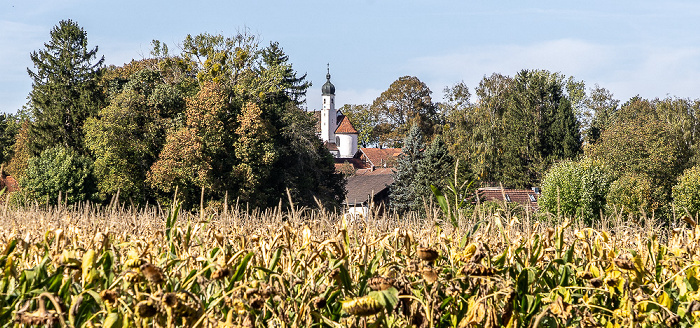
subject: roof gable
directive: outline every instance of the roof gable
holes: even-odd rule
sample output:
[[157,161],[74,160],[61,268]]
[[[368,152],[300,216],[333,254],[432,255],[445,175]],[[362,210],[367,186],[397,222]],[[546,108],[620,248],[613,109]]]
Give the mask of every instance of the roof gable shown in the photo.
[[335,131],[336,134],[358,134],[358,132],[352,125],[348,117],[344,115],[343,114],[341,120],[337,128]]

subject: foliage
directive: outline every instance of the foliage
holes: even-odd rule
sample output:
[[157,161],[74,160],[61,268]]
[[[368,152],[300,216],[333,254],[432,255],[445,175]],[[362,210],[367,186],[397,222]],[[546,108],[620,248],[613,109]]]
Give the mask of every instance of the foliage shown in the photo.
[[661,206],[653,198],[652,194],[653,190],[653,186],[647,176],[641,174],[627,173],[612,183],[606,200],[607,202],[608,211],[634,217],[643,214],[650,215]]
[[371,108],[369,104],[357,105],[346,104],[338,110],[349,118],[352,123],[354,128],[358,131],[358,143],[363,147],[369,147],[378,143],[379,141],[379,135],[380,129],[378,128],[379,120],[378,113]]
[[85,125],[85,145],[95,157],[95,174],[98,180],[98,187],[103,200],[119,192],[122,197],[134,199],[143,204],[148,198],[148,190],[145,180],[148,171],[160,153],[165,142],[166,131],[173,125],[172,120],[182,112],[185,104],[182,94],[174,85],[165,83],[161,72],[148,69],[142,69],[123,80],[123,84],[110,100],[109,105],[101,109],[98,117],[89,118]]
[[566,79],[562,74],[539,70],[524,70],[512,77],[495,74],[488,77],[484,77],[475,91],[478,100],[472,104],[469,99],[470,95],[465,85],[457,84],[446,93],[448,110],[447,119],[450,124],[445,135],[449,136],[447,141],[451,152],[467,163],[482,182],[501,183],[510,188],[523,188],[539,184],[542,175],[553,161],[565,159],[573,159],[581,153],[581,141],[578,122],[573,101],[578,107],[580,102],[580,85],[576,85],[572,78]]
[[178,187],[180,192],[184,194],[184,199],[195,203],[200,189],[204,188],[209,189],[213,188],[215,183],[219,183],[217,187],[227,191],[222,184],[226,182],[215,178],[221,172],[215,172],[221,165],[212,160],[226,151],[226,145],[231,144],[230,135],[224,132],[234,130],[231,126],[233,124],[226,93],[221,86],[213,83],[206,83],[195,97],[187,99],[185,126],[168,133],[165,145],[156,162],[151,166],[147,179],[152,188],[171,194]]
[[548,171],[542,182],[542,194],[538,201],[539,206],[549,212],[572,218],[580,217],[588,224],[598,221],[604,213],[609,188],[615,179],[615,175],[604,163],[587,158],[577,161],[566,160],[553,165]]
[[671,186],[675,185],[676,177],[683,171],[689,160],[689,153],[682,148],[686,147],[666,120],[661,120],[656,106],[649,101],[636,98],[631,100],[618,111],[613,118],[613,122],[603,133],[596,143],[587,149],[588,155],[609,165],[613,171],[632,177],[625,180],[623,190],[629,190],[630,184],[638,182],[645,188],[649,187],[652,190],[640,190],[639,194],[649,192],[649,200],[644,200],[647,196],[639,195],[631,198],[638,199],[632,203],[622,202],[621,204],[636,206],[644,205],[647,210],[658,209],[667,212],[666,205],[671,202]]
[[390,195],[392,208],[396,209],[400,214],[410,210],[415,211],[420,211],[424,208],[425,202],[429,201],[433,194],[431,185],[442,190],[447,184],[447,180],[450,175],[453,164],[453,159],[439,135],[426,148],[420,128],[414,125],[409,132],[408,136],[404,139],[404,146],[395,166],[394,183],[391,188]]
[[17,134],[21,125],[18,119],[15,115],[3,113],[4,114],[0,114],[0,164],[5,164],[12,158],[13,154],[13,147],[15,140]]
[[232,174],[239,182],[241,189],[240,196],[244,199],[253,199],[256,194],[260,193],[261,182],[269,179],[270,172],[273,164],[276,160],[278,155],[274,148],[274,144],[272,140],[272,128],[269,123],[262,119],[262,110],[255,104],[247,104],[242,110],[237,119],[239,125],[235,132],[237,139],[234,144],[234,148],[235,156],[238,162],[233,168]]
[[409,131],[403,142],[402,151],[395,165],[395,170],[393,174],[394,182],[390,189],[390,203],[392,208],[401,213],[411,210],[417,211],[423,207],[423,199],[416,187],[415,183],[420,171],[420,164],[423,159],[423,151],[425,148],[422,131],[414,124]]
[[32,153],[30,149],[30,136],[29,134],[30,124],[27,120],[21,123],[21,127],[15,137],[14,143],[12,147],[12,151],[13,155],[8,164],[7,171],[18,180],[26,176],[26,170],[29,159],[32,157]]
[[547,211],[568,217],[574,217],[580,213],[581,206],[582,182],[583,168],[576,162],[568,160],[553,165],[547,173],[544,178],[541,186],[542,194],[538,201],[538,205]]
[[102,91],[98,84],[104,59],[103,57],[94,62],[97,57],[97,48],[88,49],[87,33],[72,20],[63,20],[51,30],[51,40],[45,44],[45,49],[30,54],[35,70],[27,69],[33,81],[33,88],[29,96],[29,106],[34,120],[30,126],[30,148],[35,154],[56,144],[85,154],[83,125],[86,119],[97,114],[98,109],[104,104]]
[[424,82],[420,81],[417,77],[403,76],[392,83],[387,90],[374,100],[371,108],[378,116],[378,122],[381,126],[377,132],[380,143],[390,147],[400,146],[402,141],[407,135],[410,128],[414,125],[418,126],[425,137],[432,138],[435,126],[440,121],[437,112],[437,106],[432,102],[431,91]]
[[614,99],[612,93],[606,89],[596,85],[590,90],[590,94],[585,101],[585,106],[590,110],[589,114],[588,123],[582,131],[587,144],[591,145],[596,143],[602,133],[612,124],[612,118],[619,108],[619,100]]
[[92,160],[88,157],[81,155],[74,150],[57,146],[44,151],[37,157],[32,158],[27,162],[26,175],[18,181],[24,194],[29,198],[43,203],[56,204],[60,199],[70,204],[83,201],[91,200],[96,190],[95,179],[92,172],[93,166]]
[[694,166],[684,171],[682,175],[678,177],[678,182],[672,189],[673,204],[675,208],[676,212],[679,216],[690,214],[691,217],[696,218],[700,210],[700,166]]
[[[316,200],[327,206],[337,206],[344,193],[344,181],[342,175],[335,173],[333,159],[315,134],[313,120],[298,107],[309,84],[303,76],[298,77],[280,46],[273,42],[266,48],[260,48],[256,37],[243,32],[233,37],[204,34],[185,38],[181,57],[185,62],[191,63],[199,84],[199,91],[187,99],[183,120],[176,123],[167,133],[165,145],[147,176],[148,184],[160,193],[163,200],[177,188],[187,207],[196,204],[205,189],[218,201],[227,197],[259,207],[273,206],[286,197],[287,189],[302,205],[316,205]],[[167,47],[156,42],[157,53],[167,52]]]

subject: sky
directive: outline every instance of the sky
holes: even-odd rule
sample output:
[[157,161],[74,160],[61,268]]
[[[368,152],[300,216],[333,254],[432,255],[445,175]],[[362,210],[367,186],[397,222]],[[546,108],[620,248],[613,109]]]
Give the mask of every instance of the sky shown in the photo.
[[28,54],[41,49],[50,38],[50,31],[60,20],[71,19],[87,31],[90,49],[97,45],[107,64],[121,65],[134,59],[148,58],[153,39],[169,44],[172,53],[186,36],[206,33],[232,36],[245,29],[259,37],[263,46],[274,40],[283,47],[296,71],[313,83],[307,94],[307,108],[321,108],[321,91],[328,63],[336,91],[336,105],[370,103],[401,76],[416,76],[433,90],[433,101],[441,101],[444,88],[462,81],[473,91],[483,77],[496,73],[512,76],[522,69],[545,69],[584,81],[589,88],[598,85],[607,89],[623,102],[637,94],[645,98],[667,97],[700,98],[700,1],[469,1],[360,0],[354,1],[257,0],[241,1],[176,1],[0,0],[0,112],[15,112],[25,104],[32,84],[26,68],[34,68]]

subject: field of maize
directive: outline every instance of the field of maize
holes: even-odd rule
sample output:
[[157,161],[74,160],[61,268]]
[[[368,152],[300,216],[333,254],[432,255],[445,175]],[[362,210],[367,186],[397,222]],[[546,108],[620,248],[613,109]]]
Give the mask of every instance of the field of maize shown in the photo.
[[611,217],[604,225],[588,228],[553,216],[516,214],[507,209],[478,207],[466,217],[458,217],[454,225],[444,221],[440,210],[428,210],[422,216],[374,216],[350,221],[321,209],[279,208],[262,212],[235,208],[209,213],[195,213],[161,208],[132,209],[115,207],[63,206],[56,207],[0,208],[0,324],[9,327],[373,327],[700,327],[700,226],[687,217],[666,227],[648,218],[632,221]]

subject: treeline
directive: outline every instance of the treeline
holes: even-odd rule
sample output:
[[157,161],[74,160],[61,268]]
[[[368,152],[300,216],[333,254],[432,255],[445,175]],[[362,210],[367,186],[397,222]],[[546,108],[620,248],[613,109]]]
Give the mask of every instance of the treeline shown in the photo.
[[[353,118],[364,144],[404,147],[404,161],[397,163],[396,183],[392,191],[392,203],[396,209],[416,209],[424,206],[424,201],[432,197],[431,184],[444,190],[457,188],[454,182],[471,181],[472,188],[480,186],[503,186],[507,188],[543,187],[541,206],[551,212],[593,220],[603,214],[644,214],[667,218],[675,214],[696,214],[700,206],[700,170],[691,168],[698,164],[698,148],[697,135],[700,124],[700,100],[669,97],[649,100],[635,97],[621,104],[610,91],[597,85],[587,89],[584,82],[564,75],[543,70],[523,70],[512,76],[497,74],[484,77],[472,92],[463,82],[445,89],[443,102],[433,102],[428,87],[414,77],[401,77],[371,104],[344,106],[343,113]],[[461,163],[455,181],[454,166],[446,168],[433,163],[457,163]],[[409,133],[411,126],[419,131]]]
[[283,50],[276,42],[262,47],[256,37],[243,32],[232,37],[206,34],[187,37],[180,45],[182,52],[172,55],[165,44],[154,40],[151,58],[131,62],[122,66],[105,67],[96,47],[88,47],[86,32],[73,21],[65,20],[54,27],[44,48],[30,55],[35,67],[27,70],[34,83],[27,106],[16,115],[5,115],[1,117],[0,160],[7,164],[5,170],[18,179],[22,191],[13,197],[18,201],[29,200],[49,203],[87,201],[109,202],[115,196],[140,204],[168,201],[177,190],[179,199],[190,205],[199,204],[202,193],[211,205],[237,201],[259,207],[276,205],[290,191],[294,200],[303,205],[338,205],[344,194],[344,179],[335,173],[332,157],[316,136],[314,119],[300,108],[310,83],[296,73]]
[[[211,205],[237,201],[259,207],[275,205],[290,191],[293,199],[303,205],[340,205],[344,196],[344,178],[334,171],[333,159],[315,134],[315,119],[301,108],[310,83],[296,73],[279,43],[261,46],[257,38],[242,32],[232,37],[204,34],[189,36],[179,45],[181,52],[172,55],[166,45],[154,40],[151,57],[119,66],[105,67],[96,47],[88,48],[86,32],[70,19],[55,26],[45,48],[30,54],[35,68],[27,70],[34,83],[27,106],[16,115],[0,115],[0,163],[19,180],[22,190],[14,198],[51,203],[82,201],[108,202],[116,196],[139,204],[169,201],[175,191],[189,205],[198,205],[203,192]],[[675,215],[700,207],[693,199],[700,199],[699,175],[697,137],[700,100],[676,98],[654,99],[632,98],[622,104],[611,92],[599,86],[587,87],[583,81],[544,70],[522,70],[513,76],[494,74],[485,77],[472,90],[462,82],[445,88],[443,101],[433,101],[431,89],[416,77],[401,76],[371,104],[344,105],[340,110],[352,120],[363,146],[404,147],[403,154],[397,162],[391,204],[398,211],[421,210],[432,195],[431,185],[460,194],[464,186],[503,186],[507,188],[543,187],[542,208],[591,220],[604,213]]]

